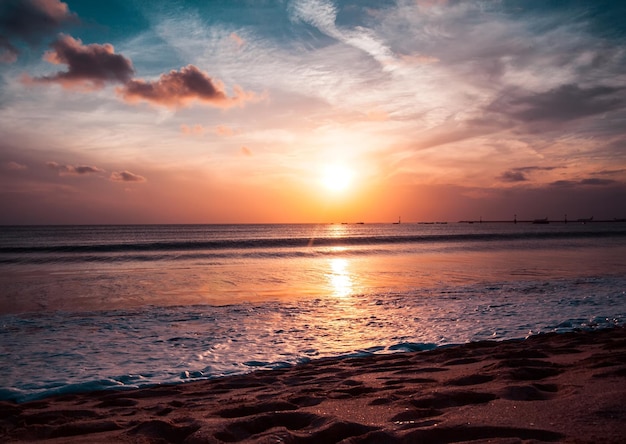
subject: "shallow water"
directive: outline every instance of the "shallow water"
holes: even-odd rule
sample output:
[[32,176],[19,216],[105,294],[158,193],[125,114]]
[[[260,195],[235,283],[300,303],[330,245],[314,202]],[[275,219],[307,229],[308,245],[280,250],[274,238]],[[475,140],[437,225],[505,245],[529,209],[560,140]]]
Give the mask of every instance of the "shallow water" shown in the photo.
[[0,235],[0,366],[5,369],[0,388],[0,399],[24,400],[48,394],[110,387],[117,388],[213,377],[287,365],[318,357],[405,351],[483,339],[517,338],[540,332],[623,325],[626,315],[626,225],[599,224],[557,224],[539,227],[527,224],[363,225],[59,227],[9,228]]

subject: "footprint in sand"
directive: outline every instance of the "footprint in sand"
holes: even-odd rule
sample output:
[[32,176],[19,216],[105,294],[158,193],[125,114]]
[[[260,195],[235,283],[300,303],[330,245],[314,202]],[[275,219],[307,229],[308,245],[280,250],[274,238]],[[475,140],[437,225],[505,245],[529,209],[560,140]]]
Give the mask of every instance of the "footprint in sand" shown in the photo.
[[311,443],[338,442],[342,440],[367,434],[378,429],[378,428],[350,422],[334,421],[324,417],[309,413],[295,412],[275,412],[250,417],[243,420],[232,422],[221,430],[213,433],[213,438],[227,442],[238,442],[246,440],[253,440],[257,442],[288,442],[296,444]]

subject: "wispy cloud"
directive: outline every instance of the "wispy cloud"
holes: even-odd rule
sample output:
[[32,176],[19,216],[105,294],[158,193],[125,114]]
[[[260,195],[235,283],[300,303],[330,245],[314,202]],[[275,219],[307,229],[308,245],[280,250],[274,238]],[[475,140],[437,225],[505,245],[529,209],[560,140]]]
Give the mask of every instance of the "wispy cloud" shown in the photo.
[[301,0],[291,3],[292,18],[305,22],[315,27],[320,31],[327,35],[364,52],[372,57],[380,63],[384,69],[391,69],[395,68],[396,62],[396,57],[389,47],[382,42],[376,32],[367,28],[360,26],[350,29],[346,29],[337,26],[336,22],[337,16],[337,9],[333,2],[326,0]]
[[119,172],[112,172],[109,178],[111,181],[118,182],[129,182],[142,183],[147,181],[145,177],[131,172],[126,170]]
[[88,175],[94,173],[100,173],[104,172],[104,170],[94,166],[82,165],[73,165],[61,164],[51,161],[46,163],[47,167],[58,172],[62,176],[66,176],[70,175],[73,176]]
[[245,40],[235,32],[232,32],[229,36],[229,37],[236,45],[238,49],[239,49],[246,44]]
[[21,170],[25,170],[28,168],[27,165],[22,164],[14,161],[8,161],[4,163],[4,167],[9,170],[13,170],[16,171]]

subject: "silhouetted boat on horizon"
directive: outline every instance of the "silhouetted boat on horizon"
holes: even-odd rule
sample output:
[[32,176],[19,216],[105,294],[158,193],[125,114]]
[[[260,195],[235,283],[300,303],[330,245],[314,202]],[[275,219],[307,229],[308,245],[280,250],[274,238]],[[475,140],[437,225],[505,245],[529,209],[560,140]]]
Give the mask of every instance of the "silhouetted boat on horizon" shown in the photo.
[[532,222],[532,224],[549,224],[548,217],[541,219],[534,219]]

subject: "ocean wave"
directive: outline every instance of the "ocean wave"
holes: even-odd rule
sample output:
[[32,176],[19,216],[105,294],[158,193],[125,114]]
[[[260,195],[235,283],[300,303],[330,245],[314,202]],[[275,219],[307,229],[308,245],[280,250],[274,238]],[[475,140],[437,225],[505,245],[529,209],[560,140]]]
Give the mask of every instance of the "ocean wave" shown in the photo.
[[504,232],[403,235],[380,235],[337,237],[291,238],[284,237],[274,238],[225,239],[211,240],[169,241],[121,243],[106,243],[12,246],[0,247],[0,254],[73,253],[83,254],[98,253],[169,252],[243,250],[266,250],[286,248],[302,249],[320,247],[338,247],[409,244],[467,242],[490,242],[540,240],[584,239],[607,238],[626,238],[626,231],[577,231]]

